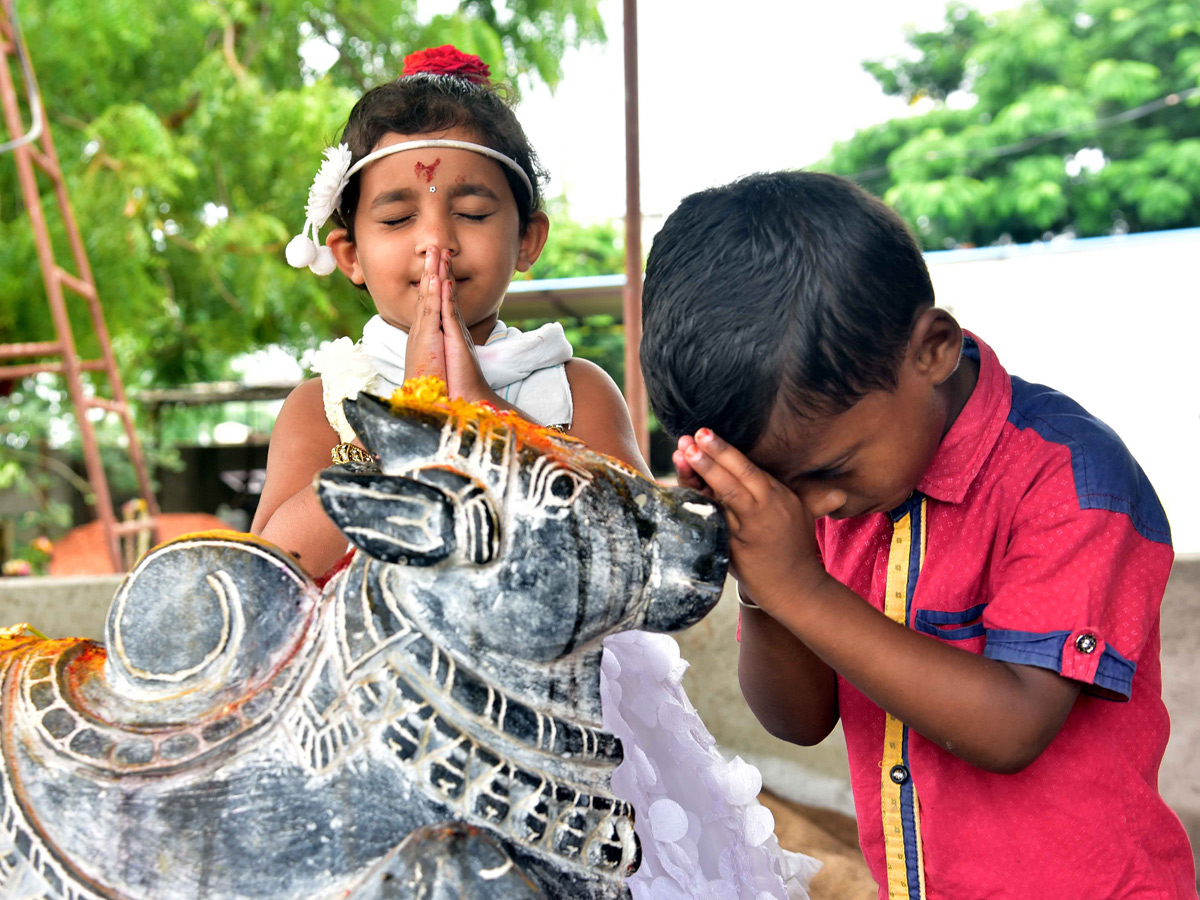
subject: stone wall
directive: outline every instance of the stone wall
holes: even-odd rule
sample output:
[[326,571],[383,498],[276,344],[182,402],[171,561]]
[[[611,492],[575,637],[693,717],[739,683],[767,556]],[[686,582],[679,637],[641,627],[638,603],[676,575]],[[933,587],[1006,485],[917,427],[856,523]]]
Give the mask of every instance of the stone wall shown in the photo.
[[20,622],[27,622],[49,637],[83,637],[101,640],[109,603],[121,581],[120,575],[95,575],[97,576],[0,578],[0,627]]

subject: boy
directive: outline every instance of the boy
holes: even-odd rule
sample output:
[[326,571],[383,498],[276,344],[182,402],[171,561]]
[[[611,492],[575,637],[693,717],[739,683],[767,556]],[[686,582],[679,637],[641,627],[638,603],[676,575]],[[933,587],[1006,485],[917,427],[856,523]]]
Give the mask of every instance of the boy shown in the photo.
[[795,744],[816,744],[843,720],[863,851],[883,898],[1196,898],[1193,858],[1182,826],[1157,793],[1157,772],[1170,728],[1160,694],[1158,608],[1173,557],[1165,514],[1143,473],[1113,432],[1061,394],[1007,375],[988,346],[937,307],[920,249],[897,215],[848,181],[833,176],[794,172],[754,176],[686,198],[655,238],[645,280],[642,361],[652,405],[667,432],[681,436],[674,460],[682,482],[706,490],[725,504],[742,609],[739,679],[747,701],[768,731]]

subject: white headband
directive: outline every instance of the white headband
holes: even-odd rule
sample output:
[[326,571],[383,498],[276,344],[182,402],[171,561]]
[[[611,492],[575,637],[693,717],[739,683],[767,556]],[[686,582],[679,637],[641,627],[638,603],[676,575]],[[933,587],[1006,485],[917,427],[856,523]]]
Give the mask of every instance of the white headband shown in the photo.
[[472,142],[440,139],[430,139],[396,143],[369,153],[351,166],[351,151],[346,143],[325,149],[325,160],[321,165],[310,189],[306,208],[306,221],[301,233],[292,239],[286,247],[285,256],[290,265],[297,268],[307,267],[318,275],[328,275],[337,267],[332,252],[328,247],[320,244],[319,231],[340,203],[342,194],[350,178],[367,164],[384,156],[403,151],[430,148],[448,148],[472,151],[493,159],[508,167],[517,174],[532,200],[534,193],[530,178],[517,162],[492,148]]

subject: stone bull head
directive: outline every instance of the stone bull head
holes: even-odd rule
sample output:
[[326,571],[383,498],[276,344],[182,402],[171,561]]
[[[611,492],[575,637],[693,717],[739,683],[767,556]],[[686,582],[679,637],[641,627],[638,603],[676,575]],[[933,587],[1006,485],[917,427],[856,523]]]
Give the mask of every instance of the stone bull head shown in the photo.
[[380,466],[327,470],[317,480],[328,512],[361,552],[322,592],[282,553],[265,542],[229,534],[194,535],[154,548],[125,579],[110,609],[105,646],[79,640],[0,639],[0,898],[336,898],[497,897],[620,898],[639,857],[630,805],[611,795],[610,774],[622,757],[620,742],[599,728],[599,661],[603,636],[626,629],[678,630],[702,617],[718,599],[727,559],[723,516],[695,492],[664,489],[565,436],[468,404],[409,396],[388,403],[364,397],[346,411]]
[[[719,597],[727,564],[726,524],[715,505],[693,491],[661,489],[618,461],[587,450],[579,441],[508,416],[480,415],[471,405],[405,406],[399,416],[383,401],[367,397],[345,403],[348,417],[369,446],[378,447],[379,473],[359,474],[330,469],[319,477],[319,493],[331,517],[366,555],[395,565],[382,576],[386,583],[403,581],[406,589],[394,593],[414,600],[408,611],[444,647],[489,671],[501,665],[541,702],[553,704],[563,695],[547,696],[546,686],[564,687],[549,670],[565,657],[594,656],[604,635],[624,630],[679,631],[704,617]],[[570,695],[571,715],[598,720],[598,675],[591,663],[585,690]]]

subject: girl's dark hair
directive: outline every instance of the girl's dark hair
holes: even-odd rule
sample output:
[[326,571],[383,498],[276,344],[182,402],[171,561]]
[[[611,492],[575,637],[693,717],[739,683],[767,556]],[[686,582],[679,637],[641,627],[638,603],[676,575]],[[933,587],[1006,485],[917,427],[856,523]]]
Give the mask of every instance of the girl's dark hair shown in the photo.
[[[537,157],[513,111],[507,89],[502,85],[482,84],[460,77],[422,73],[402,77],[372,89],[362,96],[352,109],[340,140],[349,146],[353,163],[370,153],[385,135],[391,133],[411,135],[428,134],[459,127],[471,132],[476,141],[511,158],[524,170],[533,186],[533,197],[514,171],[500,164],[517,204],[522,235],[534,213],[542,208],[540,181],[546,177]],[[335,224],[346,229],[350,240],[354,240],[354,219],[360,193],[360,173],[356,172],[343,192],[340,205],[333,213]]]
[[934,292],[920,248],[900,216],[847,179],[818,173],[785,172],[755,175],[686,197],[654,238],[644,280],[641,361],[651,403],[666,432],[675,437],[706,425],[741,450],[750,449],[761,439],[777,401],[805,417],[840,414],[870,391],[893,389],[918,310],[934,303]]

